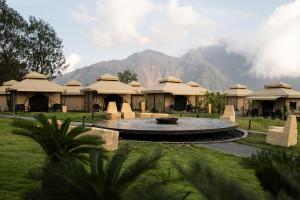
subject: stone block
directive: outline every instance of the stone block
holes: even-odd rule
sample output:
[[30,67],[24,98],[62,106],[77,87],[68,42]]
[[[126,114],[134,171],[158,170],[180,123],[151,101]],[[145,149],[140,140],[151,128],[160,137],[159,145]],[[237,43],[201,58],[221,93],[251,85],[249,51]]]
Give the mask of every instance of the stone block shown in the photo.
[[284,127],[274,126],[270,126],[268,130],[266,139],[266,143],[274,145],[277,145],[287,147],[293,146],[297,144],[297,136],[298,132],[297,127],[297,120],[295,115],[289,115]]
[[220,120],[229,121],[231,122],[235,122],[235,113],[233,105],[226,105],[223,115],[220,117]]
[[141,118],[151,118],[152,117],[152,113],[136,113],[136,117]]

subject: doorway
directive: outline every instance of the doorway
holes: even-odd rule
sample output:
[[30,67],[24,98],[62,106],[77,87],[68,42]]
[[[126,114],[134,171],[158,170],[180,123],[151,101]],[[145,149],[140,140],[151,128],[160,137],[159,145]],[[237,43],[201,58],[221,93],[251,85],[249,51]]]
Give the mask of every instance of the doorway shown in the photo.
[[33,96],[29,98],[29,102],[30,112],[48,112],[49,98],[46,96],[40,93],[38,93]]
[[263,101],[262,104],[262,115],[265,116],[271,116],[273,113],[274,105],[274,101]]
[[111,102],[116,102],[117,108],[119,110],[121,110],[121,107],[123,102],[123,98],[121,96],[113,94],[114,95],[109,95],[104,98],[105,104],[105,110],[107,110],[108,103]]
[[175,106],[174,110],[177,111],[181,111],[186,110],[187,102],[187,97],[182,95],[177,95],[179,96],[175,96],[174,99],[174,106]]

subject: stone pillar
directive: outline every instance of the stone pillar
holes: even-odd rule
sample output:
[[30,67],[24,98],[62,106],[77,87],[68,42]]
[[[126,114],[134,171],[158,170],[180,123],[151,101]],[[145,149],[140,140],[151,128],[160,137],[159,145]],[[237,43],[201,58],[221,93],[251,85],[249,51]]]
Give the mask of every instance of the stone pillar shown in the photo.
[[145,102],[141,102],[141,112],[144,113],[146,109]]
[[209,102],[208,107],[208,113],[211,114],[212,110],[212,106]]

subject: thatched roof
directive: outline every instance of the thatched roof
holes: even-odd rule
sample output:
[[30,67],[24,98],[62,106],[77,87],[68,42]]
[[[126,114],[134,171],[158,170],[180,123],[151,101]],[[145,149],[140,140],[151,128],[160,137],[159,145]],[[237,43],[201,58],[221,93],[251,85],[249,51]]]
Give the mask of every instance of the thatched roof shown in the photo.
[[133,81],[128,84],[128,85],[132,86],[132,88],[133,86],[137,94],[142,94],[142,91],[146,90],[144,89],[146,88],[142,87],[141,83],[136,81]]
[[83,89],[80,91],[95,91],[99,94],[134,94],[136,93],[135,89],[131,86],[127,84],[123,83],[119,81],[118,77],[114,76],[110,74],[104,74],[97,79],[97,82],[95,82],[87,86]]
[[247,86],[241,84],[238,84],[231,86],[230,89],[225,91],[226,96],[244,97],[250,95],[252,95],[250,94],[254,92],[253,91],[248,89]]
[[174,95],[203,95],[207,90],[205,89],[204,91],[200,86],[198,87],[193,87],[187,84],[182,83],[182,80],[176,77],[170,76],[168,77],[163,79],[159,81],[159,84],[153,87],[151,87],[145,90],[144,92],[149,94],[150,93],[170,93]]
[[8,87],[13,85],[19,82],[15,80],[11,80],[9,81],[3,82],[3,86],[0,87],[0,94],[6,94],[6,88],[8,88]]
[[248,98],[254,100],[274,100],[280,98],[300,98],[300,91],[293,90],[291,85],[284,83],[278,82],[280,83],[274,83],[265,85],[265,89],[258,91],[253,92]]
[[207,89],[200,86],[200,84],[192,81],[188,82],[187,85],[188,85],[192,88],[189,89],[191,89],[195,92],[201,94],[201,95],[206,93],[208,91]]
[[72,80],[68,82],[67,82],[65,86],[64,85],[64,90],[63,94],[66,95],[83,95],[84,93],[80,91],[84,88],[82,85],[82,83],[76,80]]
[[7,88],[6,91],[11,91],[13,90],[21,92],[63,92],[63,87],[55,83],[48,80],[47,81],[47,76],[41,74],[36,72],[31,72],[25,76],[25,79]]

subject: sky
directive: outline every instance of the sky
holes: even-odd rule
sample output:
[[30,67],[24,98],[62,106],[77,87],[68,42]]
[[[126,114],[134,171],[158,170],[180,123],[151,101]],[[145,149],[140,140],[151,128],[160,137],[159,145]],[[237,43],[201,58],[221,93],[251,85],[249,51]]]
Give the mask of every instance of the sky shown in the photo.
[[18,0],[7,0],[8,5],[16,10],[26,18],[30,15],[43,19],[51,24],[55,29],[58,35],[63,41],[65,54],[70,65],[68,72],[100,61],[125,58],[133,53],[142,51],[146,49],[153,49],[174,56],[179,56],[191,49],[203,46],[215,45],[221,42],[226,42],[228,51],[245,55],[252,67],[252,72],[258,76],[271,77],[281,77],[285,76],[300,77],[300,71],[300,13],[300,0],[254,0],[248,1],[240,0],[129,0]]

